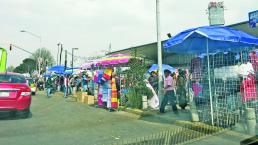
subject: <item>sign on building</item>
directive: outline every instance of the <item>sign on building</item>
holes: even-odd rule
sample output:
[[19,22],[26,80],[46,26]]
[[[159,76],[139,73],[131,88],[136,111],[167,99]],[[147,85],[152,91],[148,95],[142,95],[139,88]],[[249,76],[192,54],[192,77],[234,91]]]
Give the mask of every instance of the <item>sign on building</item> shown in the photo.
[[215,25],[223,25],[225,24],[224,13],[224,3],[222,2],[210,2],[208,6],[208,8],[209,22],[210,26]]
[[254,11],[249,13],[249,26],[252,28],[258,27],[258,10]]

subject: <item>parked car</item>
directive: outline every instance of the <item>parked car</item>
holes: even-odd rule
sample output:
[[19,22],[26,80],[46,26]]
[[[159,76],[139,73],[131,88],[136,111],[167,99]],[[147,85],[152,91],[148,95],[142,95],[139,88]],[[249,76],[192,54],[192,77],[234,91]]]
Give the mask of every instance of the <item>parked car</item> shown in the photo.
[[36,95],[37,86],[36,85],[35,81],[31,78],[27,78],[27,82],[31,90],[32,95]]
[[31,95],[31,90],[27,83],[27,82],[24,76],[20,74],[12,73],[0,73],[0,112],[9,112],[13,114],[14,115],[18,115],[24,118],[26,118],[30,115]]

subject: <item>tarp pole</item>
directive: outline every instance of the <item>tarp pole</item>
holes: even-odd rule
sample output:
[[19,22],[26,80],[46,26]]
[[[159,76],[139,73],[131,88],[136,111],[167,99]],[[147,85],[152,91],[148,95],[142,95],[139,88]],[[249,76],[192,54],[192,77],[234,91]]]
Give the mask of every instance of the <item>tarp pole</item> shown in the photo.
[[157,35],[157,45],[158,61],[158,90],[159,102],[161,102],[163,96],[162,87],[163,89],[162,78],[162,53],[161,42],[161,38],[160,21],[160,0],[156,0],[156,19]]
[[211,122],[213,126],[214,124],[214,116],[213,112],[214,114],[213,109],[213,103],[212,94],[211,90],[212,92],[211,85],[211,78],[210,67],[209,52],[209,45],[208,38],[206,38],[206,47],[207,55],[207,59],[208,65],[207,63],[208,67],[208,79],[209,83],[208,81],[209,85],[209,89],[210,103],[211,117]]

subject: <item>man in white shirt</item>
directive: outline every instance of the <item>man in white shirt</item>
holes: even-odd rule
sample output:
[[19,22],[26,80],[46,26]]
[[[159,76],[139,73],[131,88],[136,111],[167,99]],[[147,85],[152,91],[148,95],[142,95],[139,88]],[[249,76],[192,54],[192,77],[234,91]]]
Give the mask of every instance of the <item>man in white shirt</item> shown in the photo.
[[172,106],[172,110],[177,114],[178,112],[176,104],[175,87],[175,83],[172,77],[171,78],[171,73],[170,71],[166,69],[164,72],[165,76],[164,85],[164,97],[161,104],[160,109],[160,113],[165,113],[165,108],[168,102],[169,100]]

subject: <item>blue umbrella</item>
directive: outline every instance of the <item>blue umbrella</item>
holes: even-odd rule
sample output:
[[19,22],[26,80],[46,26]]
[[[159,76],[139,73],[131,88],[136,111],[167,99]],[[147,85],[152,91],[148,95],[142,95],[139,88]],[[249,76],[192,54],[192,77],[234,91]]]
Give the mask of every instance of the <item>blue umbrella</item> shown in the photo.
[[241,31],[226,27],[222,26],[203,26],[205,27],[200,27],[187,30],[184,31],[178,34],[164,43],[163,44],[165,52],[178,53],[191,53],[195,54],[210,53],[216,53],[222,51],[229,51],[238,52],[245,47],[251,46],[258,45],[258,38],[254,36],[248,34]]
[[[49,72],[53,72],[57,74],[64,74],[65,70],[65,66],[59,65],[55,66],[54,66],[48,69]],[[67,67],[66,69],[71,69]]]
[[[175,72],[177,70],[171,66],[170,66],[166,64],[162,64],[162,69],[164,73],[164,70],[168,69],[169,70],[172,72]],[[153,71],[157,71],[158,69],[158,64],[154,64],[149,68],[148,72],[151,73]]]
[[238,52],[240,51],[245,47],[247,47],[258,46],[258,39],[254,36],[248,34],[234,29],[222,26],[206,26],[204,27],[200,27],[187,30],[184,31],[178,34],[174,37],[168,40],[163,44],[165,52],[176,53],[186,53],[199,54],[206,53],[207,57],[208,71],[209,85],[211,117],[212,125],[214,125],[213,112],[212,96],[211,85],[211,78],[209,62],[209,54],[212,53],[228,51]]
[[70,68],[66,70],[65,70],[64,74],[72,75],[76,74],[79,70],[79,68]]

